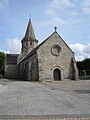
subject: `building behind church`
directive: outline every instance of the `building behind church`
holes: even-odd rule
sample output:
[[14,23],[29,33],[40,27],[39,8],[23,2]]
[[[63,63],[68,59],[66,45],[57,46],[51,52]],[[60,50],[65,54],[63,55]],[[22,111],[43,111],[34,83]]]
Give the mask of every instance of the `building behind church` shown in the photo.
[[36,39],[32,24],[31,19],[29,19],[29,20],[25,35],[22,40],[21,43],[22,44],[21,53],[19,54],[7,54],[6,56],[5,75],[6,78],[21,78],[25,80],[34,81],[44,81],[62,80],[66,79],[77,80],[78,78],[78,71],[75,59],[74,53],[65,42],[57,32],[56,28],[55,26],[55,31],[46,39],[40,44],[38,46],[38,40]]

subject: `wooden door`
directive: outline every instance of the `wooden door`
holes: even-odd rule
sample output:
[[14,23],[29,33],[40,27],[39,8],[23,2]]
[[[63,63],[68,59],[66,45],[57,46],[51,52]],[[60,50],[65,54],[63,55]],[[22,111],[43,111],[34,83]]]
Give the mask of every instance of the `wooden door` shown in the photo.
[[54,80],[61,80],[61,72],[57,67],[54,71],[53,76],[54,76]]

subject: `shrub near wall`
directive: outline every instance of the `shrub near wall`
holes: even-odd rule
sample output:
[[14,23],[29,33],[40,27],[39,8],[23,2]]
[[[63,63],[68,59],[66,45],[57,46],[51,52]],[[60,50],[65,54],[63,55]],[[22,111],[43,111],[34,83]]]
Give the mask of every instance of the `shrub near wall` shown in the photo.
[[4,52],[0,52],[0,76],[4,75],[5,62],[5,56]]

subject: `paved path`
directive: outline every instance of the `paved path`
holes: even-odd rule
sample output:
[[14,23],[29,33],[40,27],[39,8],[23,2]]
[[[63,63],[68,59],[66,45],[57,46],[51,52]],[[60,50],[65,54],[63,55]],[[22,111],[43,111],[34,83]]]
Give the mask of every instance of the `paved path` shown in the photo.
[[[45,85],[41,83],[20,81],[11,81],[5,82],[5,85],[1,86],[0,87],[0,120],[2,117],[2,120],[7,118],[8,119],[13,119],[15,118],[20,119],[24,119],[26,120],[30,118],[35,119],[56,119],[71,120],[72,117],[72,120],[90,120],[90,97],[85,98],[87,97],[85,96],[79,97],[78,95],[71,93],[62,89],[53,89],[53,86]],[[87,94],[87,96],[90,96],[89,88],[88,87],[88,92],[83,94]],[[89,86],[90,84],[90,80],[88,84]],[[84,88],[83,88],[84,90],[86,89]],[[59,82],[58,84],[60,84]]]

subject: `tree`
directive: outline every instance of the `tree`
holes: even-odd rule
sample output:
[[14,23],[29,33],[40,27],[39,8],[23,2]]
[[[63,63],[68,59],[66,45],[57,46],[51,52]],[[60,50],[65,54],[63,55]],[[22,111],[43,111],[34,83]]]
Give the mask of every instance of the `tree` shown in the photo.
[[4,75],[5,62],[5,53],[4,52],[0,52],[0,74],[3,75]]
[[89,70],[90,70],[90,58],[86,58],[84,61],[83,59],[84,69]]
[[79,70],[79,75],[90,75],[90,58],[87,58],[82,61],[77,61],[77,66]]

